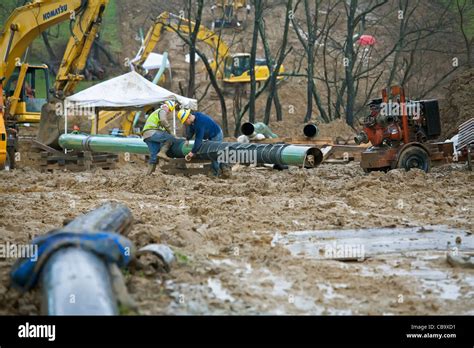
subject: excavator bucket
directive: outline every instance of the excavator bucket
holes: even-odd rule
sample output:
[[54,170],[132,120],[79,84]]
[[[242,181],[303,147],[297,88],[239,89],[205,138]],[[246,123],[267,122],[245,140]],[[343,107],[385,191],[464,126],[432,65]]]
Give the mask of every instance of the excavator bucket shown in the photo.
[[[58,99],[51,99],[48,103],[43,106],[41,112],[41,118],[39,128],[37,135],[37,141],[43,144],[56,149],[61,149],[58,142],[60,135],[64,134],[65,121],[64,112],[64,103]],[[93,124],[93,117],[81,115],[75,115],[68,111],[68,134],[77,128],[89,133]]]
[[56,105],[57,103],[53,101],[49,101],[48,103],[44,104],[41,110],[41,116],[39,128],[37,135],[37,140],[41,143],[54,148],[59,149],[58,139],[60,135],[64,133],[64,118],[57,112]]

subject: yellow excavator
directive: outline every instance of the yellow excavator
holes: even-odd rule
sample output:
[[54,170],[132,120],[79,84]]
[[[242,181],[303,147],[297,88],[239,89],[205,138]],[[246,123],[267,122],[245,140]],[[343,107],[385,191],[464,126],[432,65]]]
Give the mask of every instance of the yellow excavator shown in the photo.
[[[250,83],[250,54],[246,53],[231,54],[228,46],[216,33],[202,26],[198,30],[197,40],[205,43],[211,47],[215,56],[210,64],[218,79],[224,82],[225,85],[230,85],[246,83]],[[163,30],[171,32],[179,32],[188,34],[194,31],[195,23],[184,18],[167,12],[163,12],[156,19],[154,24],[148,31],[137,56],[130,63],[133,69],[144,73],[143,65],[154,50],[160,39]],[[99,132],[106,128],[111,123],[121,119],[120,126],[120,133],[128,137],[133,131],[133,123],[135,118],[136,112],[124,111],[105,111],[99,113],[98,124],[98,130]],[[257,59],[255,69],[256,81],[260,82],[269,79],[270,73],[265,59]],[[283,65],[280,70],[280,74],[284,73]],[[284,77],[279,75],[278,80]],[[95,132],[95,126],[92,131]]]
[[250,13],[251,7],[248,0],[217,0],[211,7],[211,11],[214,18],[213,24],[213,28],[231,28],[240,30],[245,29],[246,24],[248,16]]
[[[197,37],[198,40],[210,46],[214,54],[214,59],[210,63],[211,67],[216,74],[217,79],[221,80],[226,86],[230,85],[250,83],[251,78],[249,73],[250,69],[250,54],[246,53],[231,54],[228,46],[219,36],[219,35],[203,26],[200,26]],[[179,32],[188,34],[194,31],[195,23],[184,18],[167,12],[163,12],[156,19],[154,24],[148,31],[138,52],[137,57],[129,61],[133,69],[144,73],[143,65],[154,50],[160,39],[163,30],[171,32]],[[123,111],[105,111],[99,113],[98,124],[98,130],[99,132],[106,128],[111,123],[121,120],[120,125],[120,133],[128,137],[133,131],[133,123],[137,112]],[[270,73],[265,59],[257,59],[255,68],[256,82],[266,81],[269,77]],[[280,74],[284,73],[284,67],[282,66],[279,72]],[[279,76],[278,79],[283,79],[283,76]],[[95,126],[92,131],[95,132]]]
[[[51,128],[48,124],[52,119],[44,119],[44,104],[48,101],[52,101],[55,96],[59,102],[64,97],[72,94],[79,81],[84,78],[82,73],[86,65],[87,59],[93,43],[98,34],[103,13],[109,0],[35,0],[23,6],[16,8],[7,20],[0,35],[0,89],[1,93],[0,108],[0,168],[13,168],[15,152],[17,147],[18,125],[24,123],[37,123],[41,121],[39,135],[47,135]],[[49,80],[49,71],[47,65],[31,65],[22,61],[23,57],[31,44],[43,32],[54,25],[71,20],[71,37],[68,42],[51,94]],[[53,115],[54,123],[56,123],[57,115]]]
[[[231,54],[230,49],[225,42],[221,39],[219,35],[201,25],[197,35],[197,39],[211,47],[215,56],[211,66],[215,72],[218,79],[222,80],[225,84],[250,83],[251,79],[250,74],[250,53],[243,53]],[[139,68],[146,60],[150,54],[155,48],[160,39],[163,29],[172,32],[179,32],[189,34],[194,31],[195,23],[184,18],[167,12],[164,12],[156,18],[155,23],[149,30],[145,38],[142,48],[143,52],[140,59],[135,60],[134,64]],[[256,59],[255,73],[256,81],[265,81],[271,76],[265,59]],[[284,67],[282,66],[279,72],[280,74],[284,73]],[[279,76],[280,80],[284,76]]]

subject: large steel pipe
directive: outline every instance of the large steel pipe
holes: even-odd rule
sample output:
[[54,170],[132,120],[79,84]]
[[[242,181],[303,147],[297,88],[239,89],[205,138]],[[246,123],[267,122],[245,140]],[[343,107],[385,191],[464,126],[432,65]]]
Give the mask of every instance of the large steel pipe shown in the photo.
[[[321,152],[318,148],[309,146],[300,146],[284,144],[246,144],[226,142],[218,143],[220,142],[205,141],[198,152],[196,158],[201,159],[218,160],[222,162],[226,162],[225,158],[233,158],[238,163],[246,164],[247,163],[289,165],[309,168],[313,168],[317,166],[322,162],[323,156]],[[69,134],[60,136],[59,143],[63,149],[82,151],[121,153],[149,154],[147,145],[139,138],[129,138],[105,136],[93,136],[74,134]],[[172,147],[168,152],[168,156],[175,158],[183,158],[192,150],[193,142],[186,143],[183,139],[176,139]],[[253,160],[248,161],[249,157]]]
[[248,123],[244,123],[241,127],[241,130],[242,134],[247,136],[252,137],[256,136],[256,134],[262,134],[267,138],[277,138],[278,136],[272,132],[268,125],[264,123],[260,122],[254,124],[249,122],[246,122]]
[[[75,246],[71,246],[60,249],[52,254],[45,264],[40,277],[40,281],[42,289],[42,313],[49,315],[117,315],[119,311],[113,289],[111,277],[108,270],[108,266],[104,260],[92,252]],[[126,206],[108,203],[84,215],[77,218],[63,228],[62,231],[81,233],[107,232],[126,233],[132,225],[132,214]]]
[[319,132],[319,128],[314,124],[308,124],[304,126],[303,131],[304,135],[309,138],[313,138],[318,136]]

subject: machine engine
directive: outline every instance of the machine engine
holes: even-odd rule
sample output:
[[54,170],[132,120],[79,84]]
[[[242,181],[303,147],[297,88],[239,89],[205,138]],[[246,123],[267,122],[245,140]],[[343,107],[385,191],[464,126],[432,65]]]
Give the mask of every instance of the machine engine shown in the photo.
[[[370,109],[370,114],[363,120],[364,130],[354,138],[356,144],[367,143],[370,141],[373,146],[397,146],[403,141],[404,134],[408,134],[409,139],[406,142],[416,141],[421,143],[435,139],[441,134],[441,127],[438,100],[408,101],[404,103],[398,100],[385,102],[381,99],[374,99],[368,105]],[[405,133],[403,127],[403,116],[407,115],[407,120],[408,132]]]

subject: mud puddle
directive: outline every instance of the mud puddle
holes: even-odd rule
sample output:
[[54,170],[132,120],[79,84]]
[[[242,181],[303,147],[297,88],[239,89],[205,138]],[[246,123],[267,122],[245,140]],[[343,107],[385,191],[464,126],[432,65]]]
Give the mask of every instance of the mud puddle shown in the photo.
[[304,231],[290,232],[283,235],[276,233],[271,242],[272,246],[281,245],[288,249],[293,256],[324,260],[331,259],[358,259],[396,253],[401,254],[412,251],[442,250],[453,249],[460,251],[474,251],[474,237],[470,232],[460,229],[454,229],[447,226],[427,226],[423,227],[401,228],[379,228],[365,229]]

